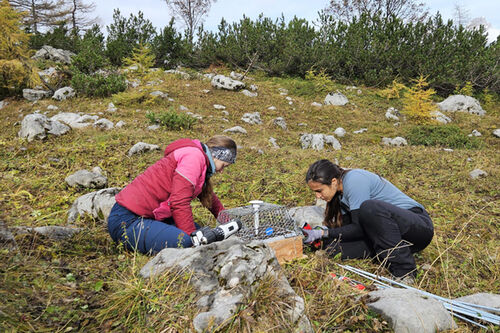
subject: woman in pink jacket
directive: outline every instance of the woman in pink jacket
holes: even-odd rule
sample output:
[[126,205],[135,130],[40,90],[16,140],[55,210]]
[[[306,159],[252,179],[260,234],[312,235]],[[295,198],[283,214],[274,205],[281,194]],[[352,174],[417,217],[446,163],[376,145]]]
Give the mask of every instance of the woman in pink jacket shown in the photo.
[[175,141],[166,147],[164,157],[148,168],[120,192],[116,196],[116,203],[113,207],[108,218],[108,230],[114,242],[123,242],[128,249],[135,250],[145,254],[156,253],[166,247],[188,247],[192,246],[190,234],[200,227],[194,223],[190,202],[197,197],[204,207],[208,208],[216,218],[224,208],[213,190],[210,177],[217,172],[222,172],[224,168],[236,161],[237,147],[233,140],[224,136],[214,136],[204,144],[198,140],[182,139]]

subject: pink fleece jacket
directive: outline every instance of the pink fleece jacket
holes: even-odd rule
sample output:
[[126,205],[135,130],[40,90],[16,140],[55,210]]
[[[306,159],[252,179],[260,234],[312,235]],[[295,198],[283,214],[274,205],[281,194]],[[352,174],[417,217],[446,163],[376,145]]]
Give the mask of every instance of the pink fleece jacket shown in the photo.
[[[180,139],[167,146],[164,157],[148,168],[138,176],[115,197],[118,203],[138,215],[147,218],[152,218],[161,221],[172,217],[177,227],[188,234],[196,230],[194,223],[190,202],[201,193],[207,170],[210,164],[199,140]],[[217,196],[213,193],[211,213],[216,217],[224,208]]]

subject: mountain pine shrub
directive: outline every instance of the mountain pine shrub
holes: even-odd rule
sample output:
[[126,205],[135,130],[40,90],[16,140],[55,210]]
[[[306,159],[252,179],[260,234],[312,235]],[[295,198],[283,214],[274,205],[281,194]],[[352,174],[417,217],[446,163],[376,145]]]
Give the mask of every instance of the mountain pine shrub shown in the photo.
[[481,145],[481,141],[476,137],[470,137],[465,133],[456,125],[419,125],[411,128],[405,136],[410,144],[411,145],[437,146],[451,148],[463,148],[468,149],[479,148]]
[[164,111],[159,113],[149,112],[146,113],[146,118],[153,124],[157,124],[171,130],[176,130],[191,129],[195,122],[196,124],[196,119],[187,114],[175,112],[171,107],[168,111]]

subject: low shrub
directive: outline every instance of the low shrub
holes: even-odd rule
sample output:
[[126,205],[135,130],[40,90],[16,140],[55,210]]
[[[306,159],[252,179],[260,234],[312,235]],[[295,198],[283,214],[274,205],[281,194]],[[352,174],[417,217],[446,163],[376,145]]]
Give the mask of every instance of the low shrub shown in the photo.
[[408,141],[411,145],[440,146],[451,148],[464,148],[468,149],[479,148],[481,145],[481,141],[475,137],[470,137],[466,134],[456,125],[422,125],[420,126],[412,127],[407,134],[406,137]]
[[119,74],[111,74],[107,75],[99,74],[87,74],[79,72],[73,74],[71,82],[72,87],[80,94],[98,97],[107,97],[125,90],[127,86],[124,76]]
[[156,124],[167,127],[168,129],[175,130],[191,129],[196,121],[196,119],[188,115],[184,114],[179,114],[172,110],[159,113],[150,112],[146,113],[146,117],[151,123]]

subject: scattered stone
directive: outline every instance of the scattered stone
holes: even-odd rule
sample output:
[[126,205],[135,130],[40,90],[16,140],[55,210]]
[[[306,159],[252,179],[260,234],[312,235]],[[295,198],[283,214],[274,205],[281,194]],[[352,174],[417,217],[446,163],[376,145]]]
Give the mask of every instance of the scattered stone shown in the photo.
[[205,246],[181,249],[173,248],[166,248],[161,251],[141,269],[140,274],[145,278],[150,278],[171,270],[180,271],[190,270],[192,274],[190,281],[201,297],[197,305],[201,307],[201,312],[194,318],[193,323],[196,332],[207,332],[224,323],[236,313],[242,301],[250,295],[268,276],[276,280],[276,291],[284,304],[283,315],[295,328],[296,332],[314,332],[305,314],[304,300],[293,291],[281,270],[273,251],[262,241],[245,244],[236,237],[231,238],[220,242],[214,242]]
[[475,294],[469,295],[461,297],[454,299],[456,301],[469,303],[477,305],[484,306],[497,309],[500,309],[500,295],[498,294],[486,293],[477,293]]
[[258,90],[258,86],[254,84],[253,84],[252,85],[251,84],[249,88],[251,91],[255,91],[254,92]]
[[98,128],[104,130],[108,130],[114,128],[114,124],[110,120],[103,118],[100,119],[94,122],[93,126],[96,128]]
[[391,120],[399,121],[399,116],[401,116],[401,114],[398,110],[393,107],[389,107],[391,108],[388,108],[385,114],[386,119]]
[[156,150],[160,150],[160,148],[158,145],[150,144],[142,142],[138,142],[128,151],[128,155],[129,157],[135,154],[141,154],[150,151]]
[[271,138],[270,136],[269,141],[273,147],[273,148],[278,149],[280,149],[280,147],[277,143],[276,139],[272,137]]
[[289,209],[288,211],[291,217],[295,221],[297,226],[301,228],[307,223],[312,227],[321,226],[323,225],[325,209],[317,205],[316,206],[312,206],[294,207]]
[[339,127],[335,129],[334,134],[338,137],[344,137],[346,134],[346,130],[341,127]]
[[278,91],[282,94],[286,94],[284,95],[288,94],[288,90],[284,88],[278,88]]
[[210,90],[206,89],[204,89],[202,90],[200,91],[206,94],[210,93]]
[[50,118],[52,121],[56,121],[64,123],[74,129],[79,129],[84,128],[93,124],[98,120],[98,116],[82,115],[74,113],[66,112],[62,112]]
[[45,90],[27,89],[23,89],[23,98],[24,98],[29,101],[36,101],[41,99],[50,97],[53,93],[50,91]]
[[184,85],[187,87],[189,87],[192,86],[188,83]]
[[8,105],[8,102],[4,100],[0,101],[0,110],[4,108],[4,107]]
[[140,84],[140,80],[139,82],[135,80],[134,81],[130,81],[126,80],[127,85],[133,88],[137,88]]
[[74,222],[80,216],[87,214],[102,221],[106,221],[112,208],[115,203],[115,195],[122,189],[118,188],[109,188],[105,189],[102,189],[98,191],[89,193],[82,196],[75,200],[68,212],[68,217],[67,222],[70,223]]
[[168,98],[168,93],[163,92],[158,90],[152,92],[151,91],[150,96],[155,97],[164,98]]
[[168,98],[169,103],[170,102],[174,102],[175,100],[172,98]]
[[288,95],[285,99],[290,102],[291,102],[294,100],[289,96]]
[[236,133],[243,134],[247,134],[247,132],[243,127],[239,126],[235,126],[233,127],[225,130],[222,132]]
[[442,124],[447,124],[453,121],[448,117],[439,111],[435,110],[430,112],[431,118]]
[[477,179],[481,177],[485,177],[489,175],[484,171],[480,169],[476,169],[472,171],[469,174],[472,179]]
[[203,119],[203,116],[199,114],[196,114],[192,112],[187,111],[189,112],[186,112],[186,114],[191,116],[192,117],[196,119],[201,120]]
[[151,131],[155,131],[159,129],[161,126],[157,124],[153,124],[155,125],[151,125],[146,128]]
[[49,105],[48,107],[47,105],[47,110],[54,111],[58,110],[59,108],[57,106],[53,105]]
[[474,129],[471,134],[467,135],[470,137],[474,136],[475,137],[479,137],[483,135],[478,131]]
[[251,97],[257,97],[258,95],[257,93],[249,91],[250,90],[245,89],[240,92],[242,93],[246,96]]
[[47,133],[59,136],[69,132],[71,128],[55,120],[48,119],[45,115],[35,113],[28,115],[22,120],[21,125],[21,129],[18,133],[18,137],[25,138],[30,142],[36,139],[44,139],[47,137]]
[[456,324],[451,316],[441,303],[433,298],[422,295],[416,291],[399,288],[387,288],[374,291],[369,293],[369,300],[368,307],[381,315],[389,322],[396,333],[433,333],[437,331],[444,331],[458,328]]
[[452,95],[447,98],[443,101],[437,104],[441,111],[456,112],[467,112],[471,114],[480,115],[478,116],[483,116],[487,113],[482,108],[478,100],[470,96],[460,95]]
[[108,105],[108,107],[106,111],[110,112],[114,112],[118,110],[117,109],[113,103],[111,101]]
[[341,93],[338,91],[335,93],[330,93],[325,97],[324,104],[327,105],[341,106],[345,105],[349,102],[346,96]]
[[97,170],[90,171],[83,169],[85,170],[80,170],[69,176],[65,178],[66,183],[71,187],[79,187],[99,189],[103,188],[107,186],[107,178],[101,173],[99,169]]
[[273,111],[278,109],[274,106],[271,106],[266,109]]
[[57,90],[52,97],[54,99],[60,101],[65,100],[69,98],[75,97],[76,94],[75,93],[74,89],[70,87],[64,87]]
[[334,136],[321,134],[303,134],[300,139],[302,147],[302,149],[306,149],[310,148],[318,151],[324,149],[325,144],[331,144],[335,150],[341,150],[341,144]]
[[119,121],[115,124],[116,129],[117,128],[121,128],[125,126],[126,124],[127,123],[121,120]]
[[345,90],[349,91],[350,90],[354,90],[359,89],[355,86],[347,86],[346,85]]
[[450,148],[443,148],[443,151],[449,152],[453,152],[454,150]]
[[223,105],[217,104],[214,104],[213,107],[218,110],[224,110],[227,108]]
[[369,129],[365,128],[361,128],[360,130],[357,130],[352,133],[356,134],[360,134],[365,132]]
[[224,109],[221,113],[226,116],[229,116],[229,112],[225,110]]
[[407,146],[408,144],[405,138],[399,137],[392,138],[384,137],[383,139],[382,137],[382,142],[384,145],[391,146]]
[[237,73],[233,71],[230,73],[230,77],[236,80],[240,80],[240,81],[244,79],[244,75],[239,73]]
[[322,104],[317,102],[313,102],[312,101],[311,106],[316,107],[322,107]]
[[42,226],[44,227],[26,228],[26,232],[33,232],[51,239],[59,240],[68,239],[72,237],[76,234],[82,230],[79,228],[72,227],[56,226]]
[[298,123],[297,125],[302,127],[306,127],[307,125],[307,123]]
[[14,236],[3,221],[0,221],[0,249],[6,248],[9,251],[16,249],[17,247]]
[[175,74],[180,76],[184,79],[186,79],[186,80],[191,78],[191,75],[185,72],[176,69],[172,69],[170,70],[165,70],[165,73],[170,74]]
[[232,79],[223,75],[217,75],[212,78],[211,83],[212,86],[218,89],[223,89],[233,91],[241,90],[241,89],[245,88],[245,84],[243,82],[235,80]]
[[75,54],[67,50],[57,49],[53,47],[48,45],[44,45],[41,49],[36,52],[34,56],[32,56],[33,59],[42,60],[51,60],[55,62],[60,62],[66,64],[71,64],[71,57],[75,55]]
[[500,129],[495,129],[492,133],[494,136],[500,138]]
[[285,119],[282,117],[278,117],[273,120],[274,125],[275,125],[283,129],[283,130],[287,130],[287,125]]
[[241,119],[243,121],[250,124],[262,124],[262,121],[260,117],[260,113],[259,112],[256,112],[252,113],[245,113]]
[[190,110],[186,107],[182,105],[180,105],[179,108],[180,111],[187,111]]

